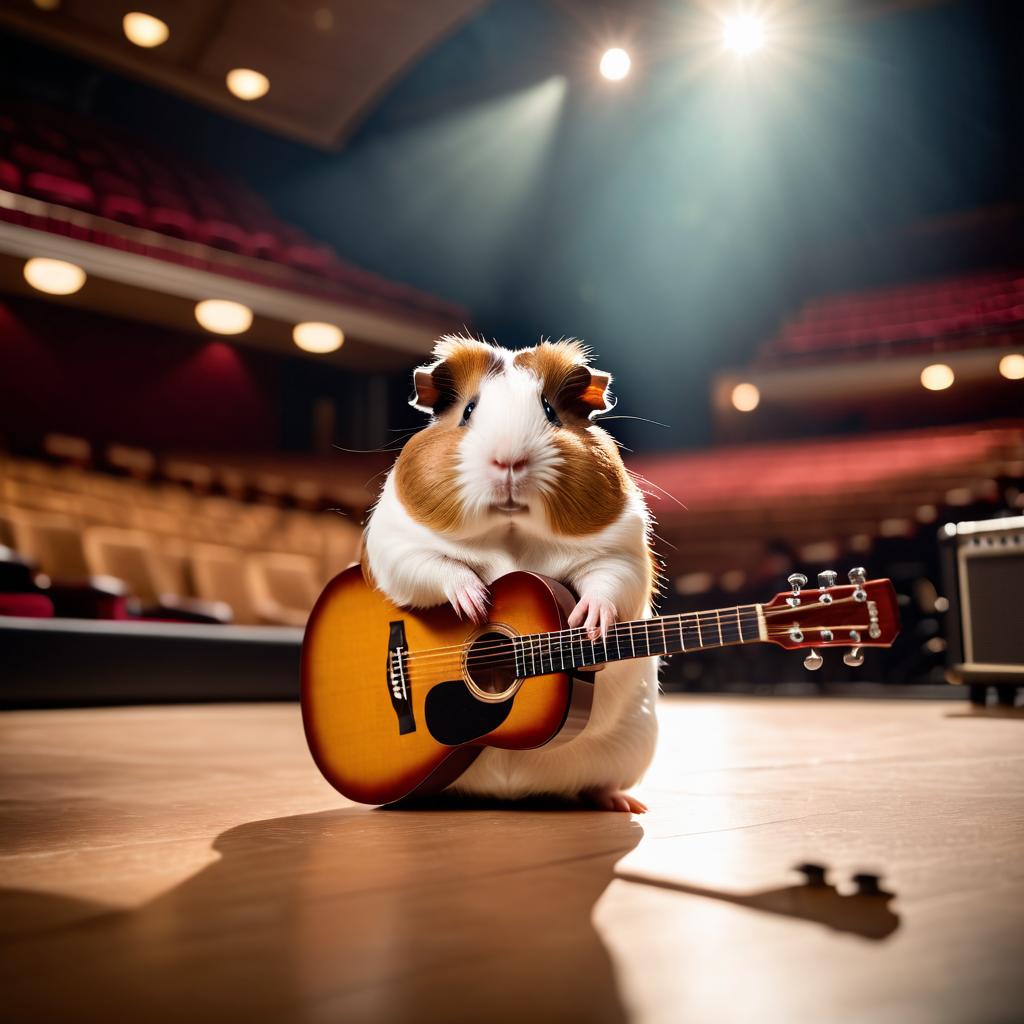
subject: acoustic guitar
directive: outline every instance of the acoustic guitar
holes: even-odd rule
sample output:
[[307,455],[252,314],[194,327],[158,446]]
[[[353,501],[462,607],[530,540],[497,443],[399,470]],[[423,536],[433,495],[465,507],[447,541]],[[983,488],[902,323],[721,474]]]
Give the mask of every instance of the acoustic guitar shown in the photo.
[[524,750],[570,739],[587,723],[594,686],[601,686],[600,675],[586,670],[611,662],[753,643],[773,643],[788,649],[811,648],[803,664],[812,671],[823,663],[817,648],[850,647],[843,660],[854,668],[863,662],[862,648],[890,646],[899,630],[896,596],[889,580],[867,580],[863,568],[850,571],[850,585],[835,585],[836,572],[819,573],[819,588],[807,590],[805,575],[789,576],[791,591],[777,594],[770,602],[619,622],[601,639],[591,640],[584,629],[566,626],[576,600],[563,585],[532,572],[513,572],[491,585],[490,622],[473,628],[447,605],[421,610],[400,609],[366,581],[358,565],[331,580],[308,618],[302,653],[302,710],[308,745],[321,772],[345,797],[367,804],[390,803],[410,795],[437,792],[456,780],[485,746]]

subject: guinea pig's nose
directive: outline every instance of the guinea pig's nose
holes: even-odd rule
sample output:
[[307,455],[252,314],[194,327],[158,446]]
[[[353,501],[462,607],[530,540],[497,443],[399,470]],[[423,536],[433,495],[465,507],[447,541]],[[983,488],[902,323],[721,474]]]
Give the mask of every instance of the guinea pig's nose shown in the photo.
[[516,461],[509,461],[505,458],[495,457],[491,464],[503,472],[519,472],[525,469],[528,463],[528,459],[524,457]]

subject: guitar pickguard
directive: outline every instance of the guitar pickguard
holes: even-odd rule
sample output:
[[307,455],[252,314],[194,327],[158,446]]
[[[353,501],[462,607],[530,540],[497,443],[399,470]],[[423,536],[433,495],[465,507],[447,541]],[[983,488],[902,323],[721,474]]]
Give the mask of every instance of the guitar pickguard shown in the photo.
[[427,694],[424,707],[427,729],[438,742],[446,745],[455,746],[470,742],[492,731],[503,723],[511,711],[513,698],[497,703],[486,703],[474,697],[460,679],[435,684]]

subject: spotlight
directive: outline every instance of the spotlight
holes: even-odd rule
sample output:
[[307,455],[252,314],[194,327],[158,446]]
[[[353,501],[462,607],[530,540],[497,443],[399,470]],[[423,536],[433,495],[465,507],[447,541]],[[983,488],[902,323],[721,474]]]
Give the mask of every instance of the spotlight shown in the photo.
[[242,68],[235,68],[228,72],[226,79],[227,87],[236,97],[248,101],[257,99],[265,95],[269,90],[270,86],[269,79],[263,74],[252,69]]
[[735,409],[741,412],[750,412],[757,408],[760,402],[760,391],[754,384],[747,382],[736,384],[731,393],[731,401]]
[[46,258],[31,258],[26,263],[23,270],[24,279],[35,289],[52,295],[70,295],[80,290],[84,285],[87,275],[81,267],[65,261]]
[[162,45],[168,38],[170,33],[168,25],[163,21],[149,14],[140,12],[131,12],[124,15],[122,23],[124,32],[129,41],[142,48],[152,48]]
[[607,79],[614,81],[620,80],[627,76],[631,67],[631,58],[625,50],[616,47],[608,49],[601,58],[599,68],[602,75]]
[[341,347],[344,341],[344,334],[338,327],[332,324],[320,322],[303,322],[296,325],[293,330],[293,341],[300,349],[312,353],[322,354],[335,351]]
[[1015,353],[1004,356],[999,363],[999,372],[1005,378],[1011,380],[1019,380],[1024,379],[1024,354]]
[[195,315],[199,324],[210,332],[225,335],[234,335],[244,333],[252,325],[253,315],[251,308],[233,301],[212,299],[200,301],[195,308]]
[[920,376],[920,382],[925,389],[932,391],[939,391],[947,389],[954,383],[955,377],[953,370],[947,364],[931,364],[922,370]]
[[765,26],[763,18],[754,14],[739,14],[726,17],[723,23],[723,41],[726,48],[743,57],[748,56],[763,46],[765,39]]

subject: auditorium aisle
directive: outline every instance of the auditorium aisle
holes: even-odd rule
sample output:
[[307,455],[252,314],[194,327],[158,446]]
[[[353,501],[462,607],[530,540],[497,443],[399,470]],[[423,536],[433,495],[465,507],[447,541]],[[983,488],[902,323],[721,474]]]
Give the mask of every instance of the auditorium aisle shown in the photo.
[[[6,713],[0,717],[1,987],[6,1019],[21,1021],[664,1021],[881,1021],[901,1024],[1019,1019],[1024,982],[1020,966],[1024,895],[1024,715],[972,712],[958,703],[668,698],[662,704],[663,733],[656,764],[640,792],[652,811],[639,819],[549,806],[374,810],[348,805],[320,779],[307,755],[296,705],[191,706]],[[792,868],[805,861],[828,867],[827,884],[806,886]],[[855,896],[852,874],[881,873],[880,892],[868,876]]]

